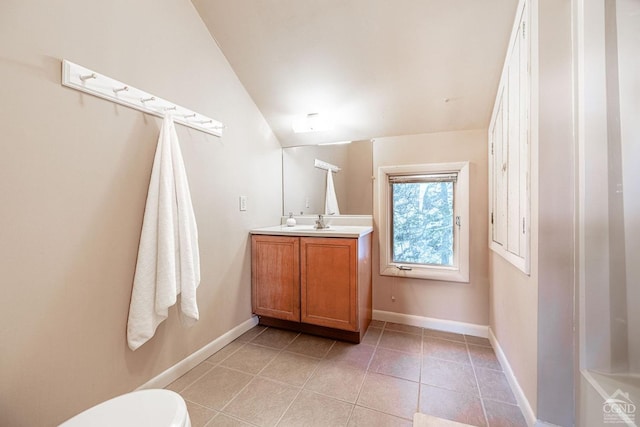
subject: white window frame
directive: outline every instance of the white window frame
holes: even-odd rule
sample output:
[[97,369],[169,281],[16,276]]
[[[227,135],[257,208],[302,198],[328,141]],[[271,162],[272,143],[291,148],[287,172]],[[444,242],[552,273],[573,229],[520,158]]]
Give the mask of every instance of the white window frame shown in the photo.
[[[400,276],[421,279],[469,283],[469,162],[457,162],[453,163],[439,163],[378,167],[378,226],[380,261],[380,274],[387,276]],[[400,175],[436,174],[439,173],[457,173],[457,178],[454,190],[454,218],[460,217],[460,226],[454,225],[454,266],[442,266],[419,264],[409,264],[393,263],[392,258],[391,214],[392,204],[390,192],[389,176]]]

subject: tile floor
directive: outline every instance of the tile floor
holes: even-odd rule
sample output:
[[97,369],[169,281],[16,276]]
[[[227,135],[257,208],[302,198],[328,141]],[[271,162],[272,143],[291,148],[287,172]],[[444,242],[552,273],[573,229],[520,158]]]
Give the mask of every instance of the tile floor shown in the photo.
[[296,426],[307,427],[368,426],[411,426],[413,415],[416,411],[477,426],[527,426],[488,340],[480,338],[385,322],[374,321],[361,343],[357,345],[273,328],[255,327],[171,384],[167,388],[180,393],[186,401],[193,426]]

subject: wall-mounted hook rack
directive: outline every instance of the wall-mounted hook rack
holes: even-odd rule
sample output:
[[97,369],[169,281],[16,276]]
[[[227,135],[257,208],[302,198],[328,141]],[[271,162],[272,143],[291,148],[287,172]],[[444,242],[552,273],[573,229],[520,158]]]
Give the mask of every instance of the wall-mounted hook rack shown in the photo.
[[323,161],[318,159],[315,159],[314,164],[315,167],[320,169],[329,170],[330,170],[335,173],[341,171],[341,168],[337,166]]
[[132,108],[163,118],[166,111],[171,111],[175,122],[216,136],[222,136],[222,131],[226,126],[222,123],[203,115],[121,82],[66,60],[62,61],[62,85]]

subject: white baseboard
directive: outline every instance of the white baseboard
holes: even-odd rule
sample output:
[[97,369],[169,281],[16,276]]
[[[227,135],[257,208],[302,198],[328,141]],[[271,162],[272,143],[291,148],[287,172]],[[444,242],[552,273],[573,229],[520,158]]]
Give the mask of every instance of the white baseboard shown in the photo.
[[258,321],[257,317],[252,317],[219,337],[161,373],[136,389],[137,390],[160,388],[165,387],[186,373],[250,329],[257,325]]
[[393,312],[377,310],[373,310],[372,316],[374,320],[385,321],[403,324],[425,328],[474,336],[488,338],[488,326],[455,321],[432,318]]
[[498,341],[490,327],[488,329],[489,335],[489,339],[493,347],[499,362],[514,394],[517,402],[522,411],[528,426],[531,427],[545,425],[543,424],[538,424],[535,414],[530,404],[518,382],[516,377]]

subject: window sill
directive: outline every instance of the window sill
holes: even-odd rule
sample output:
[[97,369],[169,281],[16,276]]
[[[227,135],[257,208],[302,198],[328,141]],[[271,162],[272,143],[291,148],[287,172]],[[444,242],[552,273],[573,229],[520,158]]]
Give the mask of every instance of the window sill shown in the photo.
[[387,276],[409,278],[428,280],[444,281],[469,283],[469,275],[468,271],[462,271],[458,268],[452,267],[438,267],[410,266],[411,270],[402,270],[398,268],[399,264],[392,264],[385,266],[381,266],[380,275]]
[[490,244],[490,249],[495,253],[500,256],[519,270],[526,275],[530,275],[530,265],[529,260],[527,256],[521,257],[515,254],[508,251],[501,245],[497,243],[492,241]]

